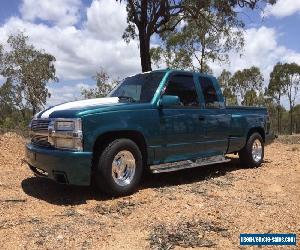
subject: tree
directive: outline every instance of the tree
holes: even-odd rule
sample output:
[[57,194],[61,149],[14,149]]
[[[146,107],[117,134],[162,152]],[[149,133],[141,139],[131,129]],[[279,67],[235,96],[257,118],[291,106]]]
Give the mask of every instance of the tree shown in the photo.
[[12,88],[13,87],[11,83],[8,81],[7,81],[1,86],[0,87],[0,122],[0,126],[2,122],[5,121],[6,117],[10,116],[15,110],[14,103],[14,98]]
[[0,44],[0,73],[2,71],[3,67],[3,57],[4,51],[3,50],[3,46],[4,45]]
[[92,77],[95,81],[96,79],[96,88],[87,89],[83,89],[81,90],[81,94],[85,99],[98,98],[105,97],[113,88],[118,82],[117,80],[112,80],[108,73],[106,72],[102,69],[99,70],[101,71],[96,72],[96,75]]
[[272,72],[270,74],[270,79],[267,90],[267,95],[268,95],[273,99],[274,99],[277,104],[277,126],[278,132],[280,135],[281,131],[281,109],[282,111],[281,104],[281,99],[284,94],[285,90],[284,84],[283,66],[281,63],[277,63],[274,67]]
[[[163,32],[167,29],[172,29],[172,27],[167,28],[166,24],[170,21],[171,18],[176,17],[182,12],[182,8],[180,6],[181,1],[171,0],[127,0],[127,19],[128,25],[122,37],[128,42],[133,39],[138,35],[140,47],[140,53],[142,70],[143,72],[151,70],[150,45],[150,39],[152,35],[156,33],[158,34]],[[179,23],[181,18],[174,23],[173,26],[174,27]],[[136,34],[136,28],[137,28],[139,34]]]
[[29,109],[32,110],[32,114],[34,114],[40,110],[46,103],[47,97],[51,97],[46,85],[49,81],[57,81],[56,73],[54,65],[55,57],[42,51],[35,49],[33,45],[28,44],[28,37],[21,33],[14,35],[10,35],[7,41],[7,51],[2,52],[2,57],[0,71],[0,75],[6,78],[7,86],[10,86],[10,90],[14,98],[14,104],[22,113],[24,119],[26,114],[25,110]]
[[208,65],[209,61],[224,62],[228,61],[228,52],[234,50],[238,51],[244,46],[243,30],[242,32],[243,23],[237,20],[234,11],[230,17],[223,13],[215,14],[212,9],[208,8],[193,11],[193,15],[186,19],[184,26],[169,32],[165,32],[162,36],[164,49],[161,48],[162,56],[168,67],[184,69],[188,68],[195,71],[199,71],[203,73],[207,73]]
[[[163,34],[168,31],[173,31],[181,21],[190,18],[192,18],[203,21],[205,18],[199,10],[205,10],[210,9],[214,15],[223,15],[231,18],[235,15],[237,6],[254,9],[258,2],[263,1],[271,2],[268,0],[218,0],[214,1],[208,0],[129,0],[123,1],[127,3],[127,21],[128,25],[122,37],[128,42],[132,39],[139,38],[139,43],[142,72],[151,71],[150,40],[153,35],[161,36]],[[115,0],[121,2],[122,0]]]
[[223,70],[221,74],[218,78],[218,81],[223,91],[224,101],[225,101],[225,105],[235,105],[237,104],[237,100],[236,96],[232,93],[231,87],[229,85],[230,80],[232,76],[231,72],[227,71],[228,70]]
[[240,99],[242,104],[244,105],[251,106],[256,104],[257,100],[257,94],[262,88],[263,83],[264,79],[261,73],[259,68],[252,66],[252,67],[248,69],[238,70],[232,77],[229,82],[229,86],[230,86],[232,92]]
[[18,128],[22,129],[28,126],[28,123],[32,116],[32,112],[33,111],[28,108],[27,108],[20,110],[16,105],[19,101],[20,103],[19,97],[15,95],[15,91],[14,90],[15,86],[8,80],[4,82],[4,83],[0,88],[0,127],[15,129]]
[[242,105],[247,106],[259,106],[258,103],[258,96],[255,90],[253,89],[246,91],[244,98],[242,102]]
[[300,66],[295,63],[286,63],[284,64],[283,65],[283,73],[285,93],[287,94],[289,102],[290,112],[289,110],[290,116],[290,134],[294,133],[293,132],[293,110],[295,106],[295,104],[296,98],[300,88]]
[[295,117],[294,121],[295,119],[295,133],[300,133],[300,104],[299,104],[295,106],[293,110],[293,112]]

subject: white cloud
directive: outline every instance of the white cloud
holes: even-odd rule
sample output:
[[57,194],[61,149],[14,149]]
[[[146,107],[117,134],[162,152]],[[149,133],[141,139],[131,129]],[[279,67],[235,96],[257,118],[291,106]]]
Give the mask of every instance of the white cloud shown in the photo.
[[[137,41],[132,41],[128,46],[121,37],[126,26],[126,12],[125,5],[112,0],[94,0],[86,10],[86,20],[80,25],[74,26],[79,19],[80,0],[23,0],[21,7],[21,17],[12,17],[0,26],[0,43],[4,43],[9,34],[19,31],[23,31],[30,37],[30,41],[38,48],[43,49],[47,52],[53,54],[57,60],[55,65],[60,82],[54,85],[49,83],[49,89],[53,96],[48,100],[51,105],[79,98],[81,84],[65,85],[65,80],[71,80],[78,82],[87,81],[101,66],[114,77],[123,77],[140,71],[140,59]],[[254,65],[260,67],[267,81],[273,67],[278,61],[287,62],[296,62],[300,64],[300,54],[278,44],[277,39],[278,34],[274,28],[261,27],[249,29],[246,32],[244,52],[242,58],[236,53],[230,53],[230,65],[210,64],[216,76],[225,68],[233,72],[239,69],[247,68]],[[38,19],[48,21],[46,22],[33,23]],[[49,21],[53,24],[48,25]]]
[[264,11],[263,15],[266,16],[274,16],[280,18],[292,15],[296,13],[300,13],[300,0],[278,0],[276,4],[274,5],[267,5]]
[[86,84],[79,82],[81,83],[77,83],[70,85],[64,85],[60,86],[59,83],[55,83],[48,86],[48,89],[51,94],[51,96],[47,101],[47,106],[53,106],[62,103],[81,99],[81,96],[80,96],[82,88],[90,88],[90,86]]
[[87,10],[87,20],[85,24],[88,31],[89,31],[97,37],[102,40],[120,40],[121,37],[127,25],[126,20],[127,16],[126,7],[124,3],[120,4],[119,2],[115,1],[94,0],[91,5]]
[[[245,46],[241,56],[237,53],[230,53],[229,58],[230,64],[226,65],[222,64],[222,65],[215,63],[211,63],[210,66],[212,68],[215,75],[218,76],[225,67],[228,70],[233,73],[239,70],[255,66],[259,67],[264,77],[265,81],[265,85],[266,87],[269,81],[269,76],[274,66],[278,62],[285,62],[290,63],[294,62],[300,64],[300,54],[283,46],[280,46],[277,42],[278,34],[274,28],[268,28],[263,26],[259,28],[253,28],[246,30],[245,35]],[[284,100],[284,105],[287,106],[287,102],[288,101]],[[300,103],[300,94],[298,98],[298,103]]]
[[[38,24],[15,17],[10,18],[0,29],[0,42],[5,42],[9,34],[19,31],[24,31],[30,38],[30,42],[34,44],[37,48],[43,49],[57,58],[56,67],[58,76],[61,80],[90,78],[101,66],[114,76],[122,76],[140,71],[140,67],[138,47],[137,41],[133,41],[129,45],[125,43],[121,37],[126,25],[126,15],[124,15],[125,7],[123,4],[121,8],[115,0],[102,0],[100,1],[94,1],[88,11],[95,14],[89,15],[85,24],[81,29],[74,26],[49,26],[42,23]],[[118,17],[119,28],[114,21],[105,23],[105,25],[101,25],[101,19],[94,20],[96,17],[96,11],[100,5],[99,16],[105,20],[112,15],[112,8],[116,7],[114,16]]]
[[[126,26],[126,6],[114,0],[94,0],[89,7],[85,9],[86,13],[86,20],[81,25],[73,26],[78,20],[78,9],[80,5],[80,0],[24,0],[20,8],[22,16],[20,17],[15,16],[8,19],[4,24],[0,25],[0,43],[5,43],[9,35],[21,31],[28,35],[31,43],[36,47],[42,49],[56,57],[56,61],[55,65],[60,82],[57,88],[50,87],[50,92],[52,92],[51,103],[56,103],[60,100],[65,101],[64,98],[58,97],[60,93],[69,93],[68,96],[74,95],[80,92],[78,88],[71,89],[64,86],[64,82],[70,80],[80,81],[91,78],[100,67],[104,68],[107,72],[115,78],[133,74],[140,71],[140,61],[137,41],[132,41],[129,45],[122,40],[122,35]],[[42,22],[34,22],[38,19],[42,20]],[[49,25],[49,21],[54,22]]]
[[40,20],[49,21],[60,26],[73,25],[79,21],[80,17],[80,13],[81,1],[79,0],[23,0],[23,1],[20,7],[20,11],[24,20],[30,21],[34,21],[40,19]]
[[259,67],[264,75],[265,79],[268,80],[270,72],[272,71],[274,65],[278,62],[295,62],[300,64],[300,54],[283,46],[280,46],[277,42],[277,31],[273,28],[268,28],[263,26],[259,28],[253,28],[246,30],[245,35],[245,46],[242,52],[242,56],[238,53],[230,53],[229,58],[230,64],[228,65],[211,64],[215,74],[218,76],[224,67],[228,69],[232,72],[253,66]]
[[5,82],[5,78],[0,75],[0,86]]

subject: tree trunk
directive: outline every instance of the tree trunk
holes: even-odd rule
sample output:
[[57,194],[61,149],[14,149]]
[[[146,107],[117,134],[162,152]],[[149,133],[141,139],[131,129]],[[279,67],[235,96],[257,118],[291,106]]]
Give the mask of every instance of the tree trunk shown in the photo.
[[32,116],[34,116],[36,114],[37,110],[37,108],[33,100],[31,99],[30,103],[32,112]]
[[150,37],[145,34],[144,35],[141,31],[139,35],[140,45],[140,56],[141,62],[142,72],[145,72],[152,71],[151,63],[150,48]]
[[293,132],[293,108],[290,104],[290,133],[292,136]]
[[25,119],[26,121],[26,113],[24,108],[20,110],[24,121]]
[[279,135],[281,131],[280,128],[280,106],[277,106],[277,131]]
[[35,106],[32,106],[32,115],[34,116],[36,114],[36,110]]
[[200,68],[200,72],[203,73],[205,72],[203,72],[204,70],[204,56],[205,50],[204,46],[202,46],[201,57]]
[[280,91],[278,95],[277,106],[277,124],[278,134],[281,134],[281,112],[280,107],[281,109],[280,102],[281,98],[281,94]]

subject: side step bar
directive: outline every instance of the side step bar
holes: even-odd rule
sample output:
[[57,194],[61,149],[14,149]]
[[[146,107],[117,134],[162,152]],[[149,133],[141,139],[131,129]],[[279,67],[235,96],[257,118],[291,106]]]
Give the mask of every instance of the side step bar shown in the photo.
[[194,161],[190,160],[182,161],[171,163],[167,163],[156,165],[154,165],[150,166],[150,171],[153,173],[160,173],[171,172],[186,169],[202,166],[210,165],[220,163],[225,163],[230,161],[232,160],[225,158],[222,154],[218,156],[200,158]]

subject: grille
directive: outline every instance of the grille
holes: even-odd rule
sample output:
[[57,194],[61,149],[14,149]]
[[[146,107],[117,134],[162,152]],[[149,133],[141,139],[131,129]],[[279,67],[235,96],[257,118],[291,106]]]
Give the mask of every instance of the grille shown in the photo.
[[48,137],[46,136],[36,135],[32,135],[31,139],[31,143],[38,146],[45,147],[52,147],[50,143],[48,141]]
[[50,120],[46,119],[40,119],[38,120],[33,120],[31,124],[31,130],[34,131],[46,131],[48,130],[48,126],[50,122]]
[[48,141],[48,137],[47,134],[48,130],[48,126],[50,122],[50,120],[46,119],[36,119],[38,120],[33,120],[31,123],[31,140],[32,144],[43,147],[51,147],[51,145]]

